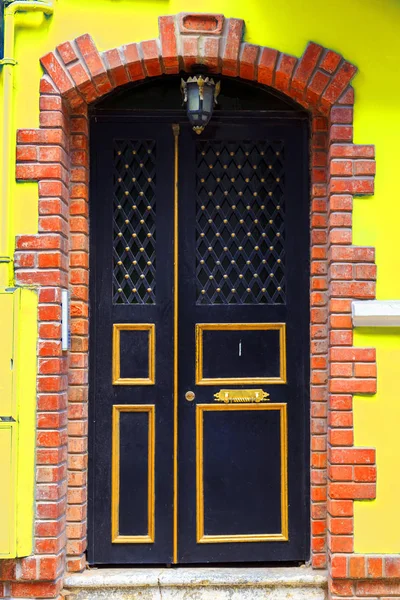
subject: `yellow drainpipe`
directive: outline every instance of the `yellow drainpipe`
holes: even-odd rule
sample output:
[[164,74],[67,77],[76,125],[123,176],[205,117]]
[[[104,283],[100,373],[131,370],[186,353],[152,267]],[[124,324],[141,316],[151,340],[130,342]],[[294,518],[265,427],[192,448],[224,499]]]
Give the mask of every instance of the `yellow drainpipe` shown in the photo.
[[14,177],[14,163],[15,149],[13,145],[12,125],[13,121],[13,100],[14,68],[17,63],[14,57],[15,24],[14,19],[16,12],[41,12],[47,16],[53,15],[52,0],[47,1],[19,0],[11,3],[4,8],[4,58],[0,60],[0,64],[3,68],[3,101],[2,105],[3,125],[2,150],[2,161],[0,174],[1,182],[0,215],[0,288],[10,286],[13,280],[12,257],[14,246],[11,229],[10,209],[11,201],[11,183]]

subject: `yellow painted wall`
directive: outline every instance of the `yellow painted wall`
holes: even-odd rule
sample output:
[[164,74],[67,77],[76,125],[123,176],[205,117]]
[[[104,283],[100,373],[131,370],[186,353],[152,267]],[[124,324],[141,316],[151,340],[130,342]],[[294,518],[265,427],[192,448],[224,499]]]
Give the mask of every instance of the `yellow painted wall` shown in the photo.
[[[308,41],[312,40],[337,51],[359,67],[359,73],[354,82],[356,97],[355,124],[355,142],[376,144],[377,163],[376,192],[374,197],[356,200],[354,214],[354,243],[376,246],[378,269],[377,298],[382,299],[400,298],[400,237],[399,233],[400,211],[398,176],[399,169],[400,113],[399,42],[400,0],[281,0],[275,1],[253,0],[56,0],[54,17],[47,20],[37,14],[18,18],[16,45],[15,113],[14,128],[38,127],[38,90],[41,73],[38,59],[58,44],[89,31],[101,50],[158,36],[157,17],[161,14],[172,14],[182,11],[220,12],[226,15],[243,18],[246,23],[246,41],[277,48],[290,54],[301,55]],[[398,481],[396,475],[400,458],[400,442],[395,430],[400,405],[398,400],[400,353],[400,331],[377,331],[356,334],[356,343],[378,347],[379,392],[376,398],[363,398],[355,400],[355,421],[356,443],[377,448],[378,472],[378,496],[376,501],[355,503],[356,550],[362,552],[399,552],[400,521],[397,517],[396,505]],[[15,201],[15,233],[34,232],[37,228],[37,189],[35,184],[15,184],[13,190]]]

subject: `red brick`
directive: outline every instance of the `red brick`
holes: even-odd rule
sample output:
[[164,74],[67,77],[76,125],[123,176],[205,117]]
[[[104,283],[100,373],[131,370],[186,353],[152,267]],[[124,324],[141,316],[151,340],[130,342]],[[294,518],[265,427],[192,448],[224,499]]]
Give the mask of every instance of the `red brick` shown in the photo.
[[345,61],[340,67],[327,87],[321,99],[324,105],[333,105],[340,96],[350,82],[350,81],[355,74],[357,70],[355,66]]
[[330,382],[329,388],[331,392],[342,393],[367,394],[370,393],[376,393],[376,379],[360,379],[348,378],[346,379],[331,379]]
[[35,598],[39,599],[44,598],[56,598],[61,588],[61,580],[56,583],[30,582],[31,583],[12,583],[10,586],[10,593],[13,598]]
[[331,315],[330,319],[329,321],[332,329],[351,329],[352,327],[352,319],[350,315]]
[[252,80],[256,80],[256,67],[257,59],[259,51],[259,46],[254,45],[244,43],[246,44],[242,44],[242,53],[241,53],[239,74],[242,79]]
[[330,228],[352,228],[352,213],[348,212],[331,212],[330,219]]
[[324,117],[320,116],[313,115],[312,118],[312,132],[321,132],[319,131],[327,132],[328,130],[328,119]]
[[57,50],[59,53],[63,61],[66,65],[79,59],[70,42],[66,42],[57,46]]
[[329,479],[336,482],[340,481],[344,482],[345,481],[353,481],[353,468],[350,466],[331,466],[328,471]]
[[55,85],[47,74],[44,74],[41,78],[40,80],[39,87],[40,94],[42,94],[51,95],[49,94],[57,95],[59,94],[59,90],[57,89]]
[[61,145],[65,145],[66,140],[63,133],[60,129],[48,129],[44,130],[38,129],[22,129],[17,131],[17,140],[18,144],[46,144],[46,143],[55,145],[59,144]]
[[341,56],[337,53],[331,50],[328,50],[325,55],[322,61],[321,60],[320,68],[326,71],[331,74],[335,71],[339,64],[341,60]]
[[354,594],[354,587],[352,581],[348,581],[337,579],[333,579],[330,584],[330,596],[336,600],[338,600],[338,597],[352,597]]
[[325,468],[327,463],[327,458],[326,453],[321,453],[313,452],[311,455],[311,463],[312,467],[319,468]]
[[349,559],[349,577],[360,579],[365,578],[366,570],[366,562],[364,557],[358,556],[354,556]]
[[165,72],[168,74],[174,74],[179,72],[179,63],[176,37],[175,30],[175,20],[173,16],[161,16],[159,19],[159,34],[161,45],[161,50]]
[[400,558],[398,557],[385,557],[384,565],[385,567],[385,573],[386,577],[395,578],[400,578]]
[[330,274],[332,279],[343,280],[353,280],[353,264],[338,263],[340,264],[332,263],[330,269]]
[[353,518],[330,518],[329,523],[329,529],[332,534],[343,535],[349,535],[353,534]]
[[240,19],[234,19],[230,18],[228,22],[227,27],[225,47],[222,58],[222,74],[234,77],[238,76],[239,58],[239,54],[243,33],[244,22]]
[[129,77],[126,71],[123,63],[118,49],[112,49],[104,53],[104,57],[108,67],[109,76],[111,77],[115,86],[120,86],[125,84],[129,82]]
[[99,94],[93,82],[92,81],[89,73],[86,69],[81,62],[75,63],[72,66],[68,67],[69,72],[74,82],[77,89],[82,95],[87,103],[90,103],[97,99]]
[[344,158],[373,158],[375,155],[375,147],[372,145],[341,144],[333,144],[330,148],[330,153],[331,157]]
[[354,105],[354,89],[350,86],[349,85],[340,97],[338,101],[338,104],[345,105]]
[[45,96],[41,95],[39,99],[39,107],[41,111],[62,111],[63,107],[63,101],[61,97],[57,95],[58,96]]
[[333,228],[330,232],[330,240],[332,245],[338,244],[339,245],[346,245],[351,244],[352,240],[352,233],[351,229],[339,228]]
[[353,425],[353,416],[352,412],[348,411],[331,411],[329,415],[329,425],[332,427],[338,427],[351,428]]
[[59,90],[61,94],[65,95],[73,89],[74,85],[71,79],[54,54],[52,52],[39,59],[43,67],[47,72]]
[[332,282],[331,287],[331,292],[333,296],[340,296],[347,297],[355,299],[375,299],[375,284],[372,282],[336,282]]
[[27,164],[17,164],[16,169],[16,180],[28,180],[51,179],[61,179],[63,176],[63,171],[61,165],[57,164],[34,164],[31,163]]
[[353,124],[353,108],[348,107],[333,106],[330,115],[332,123],[349,124]]
[[370,483],[376,482],[376,466],[354,466],[354,481],[357,482],[372,482]]
[[377,375],[377,367],[375,363],[356,363],[354,366],[354,376],[357,377],[363,378],[368,378],[370,377],[375,378]]
[[382,600],[389,600],[389,598],[385,598],[385,596],[393,596],[400,597],[400,581],[393,581],[389,582],[376,580],[377,581],[361,581],[357,582],[356,590],[358,596],[368,597],[369,596],[378,597],[383,597]]
[[143,55],[143,61],[146,72],[149,77],[157,76],[162,74],[162,69],[159,50],[158,47],[157,40],[149,40],[147,41],[141,42],[141,48]]
[[261,55],[258,66],[258,82],[262,84],[271,86],[273,82],[274,71],[278,56],[278,51],[268,48],[262,48]]
[[144,68],[138,51],[138,47],[136,43],[133,43],[123,47],[126,63],[126,67],[132,81],[140,80],[144,78],[145,76]]
[[331,410],[338,410],[345,411],[352,410],[352,395],[330,395],[330,406]]
[[354,175],[375,175],[376,171],[376,164],[375,160],[357,160],[355,161],[354,162]]
[[329,430],[328,433],[329,441],[332,446],[352,446],[354,441],[353,429],[346,430],[344,429],[337,429],[335,430]]
[[35,162],[37,159],[37,146],[24,145],[22,146],[18,145],[16,153],[16,160],[22,162]]
[[333,246],[330,251],[332,260],[334,262],[342,261],[347,262],[373,262],[375,259],[375,249],[366,247],[359,247],[353,246],[341,247]]
[[331,449],[330,460],[332,464],[342,464],[365,465],[370,465],[375,463],[375,449],[355,448],[349,449]]
[[383,569],[383,559],[379,557],[368,557],[367,562],[367,577],[375,578],[379,578],[382,577]]
[[315,105],[317,104],[323,92],[327,85],[330,80],[329,76],[321,71],[316,71],[313,76],[309,85],[307,86],[306,97],[309,102]]
[[343,556],[333,556],[331,560],[331,571],[332,577],[339,578],[345,578],[347,575],[347,558]]
[[331,211],[352,211],[353,205],[353,197],[345,195],[332,195],[330,198],[330,207]]
[[330,515],[340,517],[353,517],[353,500],[337,500],[329,499],[327,508]]
[[208,68],[209,72],[214,73],[219,72],[219,52],[220,38],[216,37],[214,38],[210,37],[206,37],[203,41],[204,45],[203,49],[204,55],[202,58],[202,64]]
[[292,74],[297,62],[296,58],[290,55],[282,54],[278,62],[275,73],[275,87],[279,90],[283,92],[287,92],[289,90]]
[[377,273],[377,269],[376,265],[356,265],[355,268],[355,278],[358,280],[376,280]]
[[61,319],[61,307],[58,305],[44,305],[40,306],[38,312],[40,321],[57,321]]
[[332,175],[347,175],[351,176],[353,173],[353,162],[350,160],[332,160],[330,164],[330,171]]
[[340,299],[334,298],[330,300],[329,305],[329,309],[331,314],[338,313],[351,313],[351,300],[345,299]]
[[332,125],[330,132],[330,138],[331,142],[351,142],[353,138],[353,127],[349,125]]
[[82,55],[86,65],[100,95],[103,95],[111,91],[113,87],[108,77],[107,72],[100,55],[90,35],[85,34],[78,37],[75,41]]
[[188,36],[182,39],[182,54],[184,65],[185,71],[190,72],[193,66],[199,62],[199,40],[198,36]]
[[334,345],[351,346],[353,342],[353,335],[352,331],[344,330],[331,330],[329,336],[330,345]]
[[[330,548],[333,553],[349,553],[353,552],[353,536],[332,536],[331,541]],[[349,484],[332,484],[332,486],[343,486]]]
[[320,45],[310,42],[300,60],[294,73],[291,84],[293,88],[301,92],[305,90],[307,83],[311,76],[315,68],[322,53],[323,49]]

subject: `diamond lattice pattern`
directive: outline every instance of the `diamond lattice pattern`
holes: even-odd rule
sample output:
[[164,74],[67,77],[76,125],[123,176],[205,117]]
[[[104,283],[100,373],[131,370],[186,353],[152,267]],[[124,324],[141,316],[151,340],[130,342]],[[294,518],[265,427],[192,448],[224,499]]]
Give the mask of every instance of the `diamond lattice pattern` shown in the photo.
[[156,145],[154,140],[114,140],[114,208],[113,231],[113,304],[156,304],[156,174]]
[[284,167],[284,150],[282,141],[254,141],[230,142],[213,140],[197,142],[197,214],[196,239],[197,304],[285,304],[285,290]]

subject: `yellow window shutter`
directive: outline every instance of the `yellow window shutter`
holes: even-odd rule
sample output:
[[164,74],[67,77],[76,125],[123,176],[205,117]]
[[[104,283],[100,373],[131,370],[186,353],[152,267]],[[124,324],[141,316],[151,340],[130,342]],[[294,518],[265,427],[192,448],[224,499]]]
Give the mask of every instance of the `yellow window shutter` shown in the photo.
[[0,525],[0,557],[5,558],[15,556],[16,548],[16,428],[16,418],[15,401],[13,393],[14,307],[14,298],[12,293],[0,293],[0,333],[1,337],[0,352],[0,480],[1,484],[0,501],[0,513],[2,517]]
[[36,354],[37,332],[37,293],[27,289],[15,289],[13,290],[0,290],[0,474],[1,489],[0,494],[0,558],[10,558],[29,555],[32,551],[33,537],[34,493],[35,412],[36,404]]

